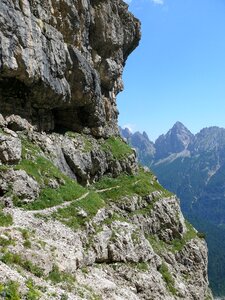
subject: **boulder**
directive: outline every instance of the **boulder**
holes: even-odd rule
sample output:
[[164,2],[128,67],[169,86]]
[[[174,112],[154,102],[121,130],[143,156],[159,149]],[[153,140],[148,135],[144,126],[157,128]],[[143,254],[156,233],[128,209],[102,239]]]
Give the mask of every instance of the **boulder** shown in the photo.
[[10,129],[14,131],[21,131],[25,130],[27,131],[31,131],[33,130],[33,126],[25,119],[20,117],[19,115],[15,115],[13,114],[6,118],[7,126]]
[[18,198],[24,202],[30,202],[32,201],[39,196],[39,191],[40,191],[38,183],[30,176],[23,170],[18,170],[14,171],[13,169],[8,169],[10,170],[0,172],[0,188],[2,192],[3,195],[5,190],[6,191],[11,190],[12,194],[18,197]]
[[18,138],[6,135],[0,134],[0,162],[7,164],[17,164],[20,160],[21,159],[22,147],[20,139]]

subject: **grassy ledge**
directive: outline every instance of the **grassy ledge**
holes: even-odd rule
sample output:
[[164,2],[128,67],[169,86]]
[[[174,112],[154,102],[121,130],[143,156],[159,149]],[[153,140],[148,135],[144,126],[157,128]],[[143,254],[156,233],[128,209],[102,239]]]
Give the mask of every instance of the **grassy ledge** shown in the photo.
[[107,139],[106,139],[101,145],[102,150],[106,152],[111,152],[112,155],[115,160],[121,160],[132,154],[133,152],[129,145],[124,142],[121,137],[111,137]]
[[105,176],[98,182],[92,186],[93,189],[98,191],[105,190],[105,191],[100,193],[102,198],[107,202],[112,201],[116,202],[121,200],[122,197],[128,197],[133,195],[137,195],[143,197],[148,195],[156,190],[162,192],[162,196],[171,196],[172,194],[165,190],[158,182],[154,180],[154,176],[152,173],[144,171],[140,168],[138,174],[134,175],[129,175],[123,174],[117,177],[118,178],[113,178]]
[[[67,207],[58,209],[57,212],[53,213],[51,216],[52,218],[60,221],[66,225],[73,229],[77,229],[83,226],[95,216],[99,209],[103,208],[105,205],[104,201],[98,194],[91,192],[86,197],[78,201],[73,202]],[[81,214],[83,210],[84,214]]]

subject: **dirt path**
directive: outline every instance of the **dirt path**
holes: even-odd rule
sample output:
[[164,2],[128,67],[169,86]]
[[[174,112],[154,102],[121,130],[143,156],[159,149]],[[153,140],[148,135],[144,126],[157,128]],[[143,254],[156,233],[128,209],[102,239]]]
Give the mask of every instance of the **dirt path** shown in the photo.
[[99,190],[97,190],[94,192],[101,193],[115,189],[117,189],[121,187],[119,186],[115,186],[113,187]]
[[57,211],[58,209],[67,207],[72,203],[79,201],[85,198],[89,195],[89,192],[88,192],[84,194],[80,197],[72,201],[67,201],[63,203],[62,204],[47,208],[40,210],[38,210],[26,211],[31,214],[39,213],[44,215],[48,215],[52,213]]

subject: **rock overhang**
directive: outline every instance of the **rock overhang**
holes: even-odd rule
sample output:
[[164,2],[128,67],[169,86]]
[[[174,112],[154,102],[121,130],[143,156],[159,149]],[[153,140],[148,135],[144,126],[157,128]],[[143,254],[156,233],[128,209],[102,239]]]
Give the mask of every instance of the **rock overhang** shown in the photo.
[[18,114],[37,125],[39,129],[48,131],[63,127],[79,132],[84,131],[92,134],[97,137],[105,137],[118,133],[117,122],[118,111],[116,104],[116,95],[123,89],[122,78],[123,67],[128,56],[137,46],[140,38],[140,23],[133,15],[128,12],[128,6],[122,0],[115,0],[99,1],[95,0],[75,1],[70,0],[57,2],[52,0],[47,0],[44,4],[37,0],[30,2],[26,0],[20,1],[2,0],[0,6],[0,25],[1,29],[0,36],[0,50],[1,55],[0,62],[0,95],[1,113],[5,115]]

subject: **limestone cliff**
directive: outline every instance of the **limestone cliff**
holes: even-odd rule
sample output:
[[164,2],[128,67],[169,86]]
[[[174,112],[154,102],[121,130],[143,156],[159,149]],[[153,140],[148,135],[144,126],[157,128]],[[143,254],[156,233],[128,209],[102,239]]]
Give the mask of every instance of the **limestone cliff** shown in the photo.
[[48,0],[44,1],[38,0],[0,0],[0,7],[0,96],[1,112],[6,115],[12,112],[18,114],[35,123],[42,130],[51,130],[57,127],[89,132],[96,136],[107,136],[117,133],[117,111],[115,98],[117,94],[123,87],[121,77],[124,65],[128,55],[138,44],[140,36],[139,23],[127,10],[127,5],[120,0],[75,0]]
[[139,23],[127,10],[127,5],[119,0],[100,0],[20,1],[1,0],[0,5],[1,39],[0,120],[0,297],[8,299],[45,299],[72,300],[76,299],[167,300],[183,299],[208,300],[212,298],[208,285],[207,270],[207,250],[204,238],[183,218],[177,198],[160,186],[155,176],[149,171],[138,166],[135,153],[117,134],[117,114],[115,96],[122,87],[121,79],[122,69],[128,55],[136,46],[140,37]]

